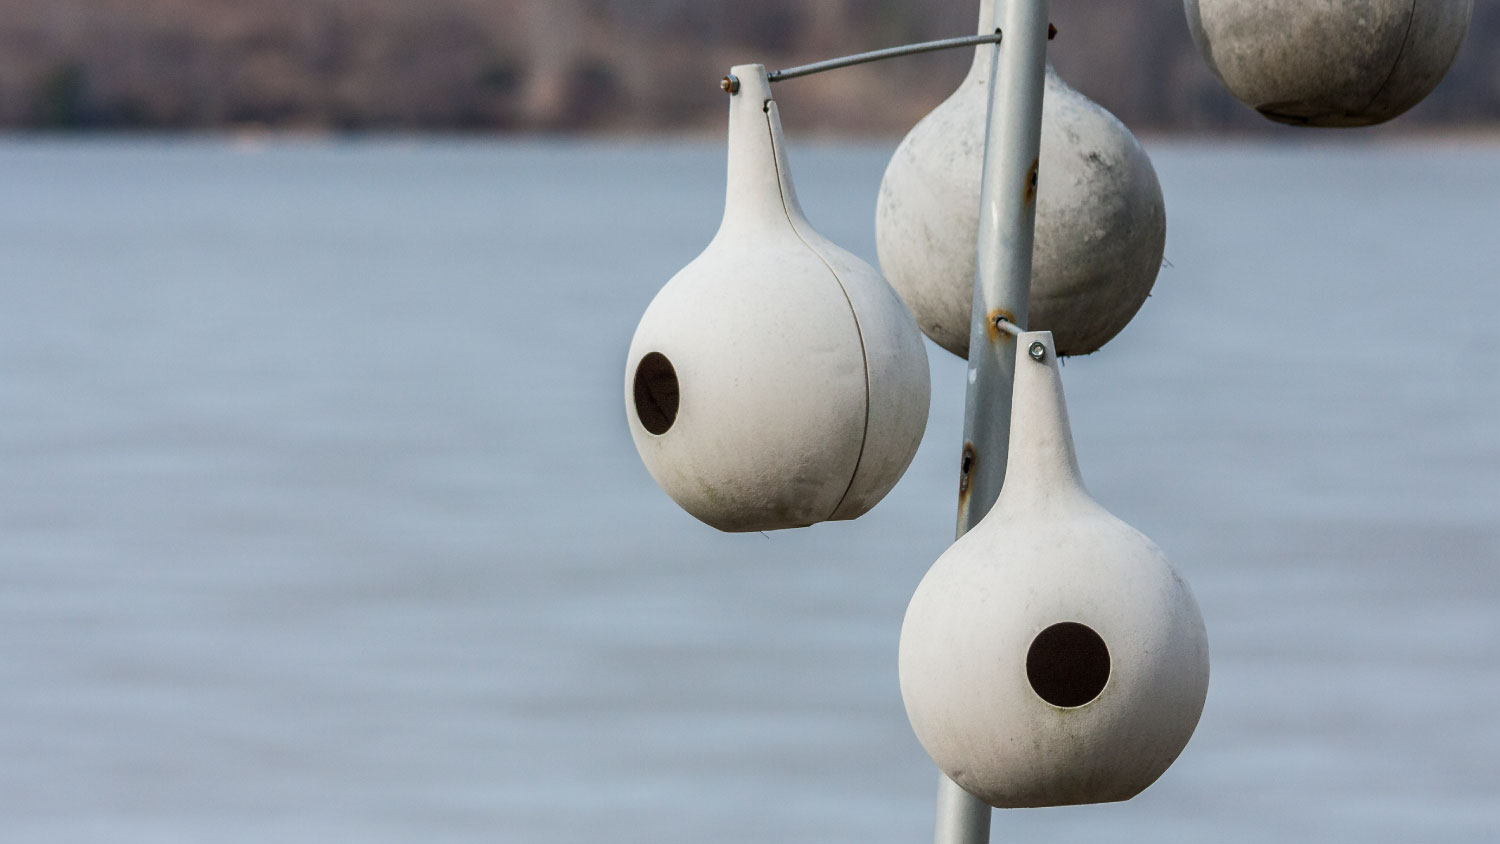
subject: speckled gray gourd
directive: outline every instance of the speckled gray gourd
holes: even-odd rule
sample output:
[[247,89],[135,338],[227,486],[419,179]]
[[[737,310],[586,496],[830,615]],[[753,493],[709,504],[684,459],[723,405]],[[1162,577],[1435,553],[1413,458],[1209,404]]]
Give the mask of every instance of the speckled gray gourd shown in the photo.
[[[1146,153],[1120,120],[1066,84],[1049,66],[1045,92],[1031,296],[1027,328],[1053,331],[1060,355],[1082,355],[1098,350],[1125,327],[1149,296],[1162,263],[1166,223],[1162,190]],[[903,140],[884,175],[877,207],[877,249],[883,273],[908,305],[923,331],[939,345],[958,356],[968,357],[985,124],[989,95],[989,47],[980,47],[969,74],[956,92],[925,118]],[[986,31],[991,0],[985,0],[980,29]]]
[[1298,0],[1184,0],[1189,27],[1200,53],[1230,92],[1271,120],[1290,124],[1329,127],[1367,126],[1391,120],[1415,106],[1437,86],[1454,60],[1468,30],[1474,0],[1341,0],[1335,3]]

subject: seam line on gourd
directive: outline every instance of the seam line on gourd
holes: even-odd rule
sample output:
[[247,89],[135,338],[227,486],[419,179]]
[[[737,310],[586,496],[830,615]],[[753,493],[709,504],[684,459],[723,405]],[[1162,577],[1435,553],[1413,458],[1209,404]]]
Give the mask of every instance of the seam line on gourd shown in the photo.
[[781,168],[781,149],[771,122],[769,111],[772,100],[768,100],[763,107],[766,115],[766,126],[773,153],[773,159],[777,172],[777,188],[782,201],[783,211],[794,234],[818,259],[830,273],[844,298],[848,307],[860,346],[862,367],[866,388],[864,392],[864,418],[859,451],[856,458],[849,482],[840,498],[829,512],[828,519],[837,514],[847,500],[855,485],[867,446],[870,426],[872,391],[869,356],[860,323],[851,298],[838,274],[823,254],[807,241],[793,219],[783,184],[788,175]]
[[1393,63],[1390,71],[1380,87],[1376,91],[1361,111],[1368,111],[1386,90],[1394,78],[1406,51],[1411,42],[1419,0],[1412,0],[1412,6],[1409,13],[1408,26],[1400,48]]

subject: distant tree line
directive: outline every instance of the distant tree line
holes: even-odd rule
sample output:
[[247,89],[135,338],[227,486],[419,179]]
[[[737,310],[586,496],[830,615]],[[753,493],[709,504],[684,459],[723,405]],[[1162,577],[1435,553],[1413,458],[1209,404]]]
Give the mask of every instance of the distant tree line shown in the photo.
[[[175,130],[264,127],[307,130],[645,131],[708,128],[724,118],[717,82],[729,65],[751,61],[782,66],[909,41],[970,32],[977,23],[978,0],[520,0],[0,0],[0,128]],[[1139,129],[1276,130],[1223,93],[1191,45],[1179,0],[1052,0],[1053,17],[1060,30],[1052,55],[1063,77]],[[789,83],[779,93],[785,118],[799,130],[901,132],[951,89],[971,58],[955,53],[902,60]],[[1448,79],[1404,124],[1476,125],[1500,121],[1500,3],[1478,3],[1469,40]]]

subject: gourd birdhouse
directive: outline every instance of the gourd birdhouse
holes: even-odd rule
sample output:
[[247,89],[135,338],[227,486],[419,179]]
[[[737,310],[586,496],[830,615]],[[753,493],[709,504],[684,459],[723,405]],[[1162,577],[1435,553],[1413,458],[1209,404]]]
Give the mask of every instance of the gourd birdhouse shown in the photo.
[[1013,808],[1125,801],[1148,787],[1172,764],[1193,734],[1205,700],[1209,676],[1208,650],[1202,618],[1191,592],[1152,541],[1104,510],[1083,488],[1071,439],[1053,342],[1048,332],[1027,332],[1019,336],[1011,441],[1005,482],[996,504],[983,520],[942,555],[922,581],[909,605],[900,638],[899,665],[902,696],[916,736],[939,767],[962,788],[995,807]]
[[905,472],[924,433],[929,403],[929,367],[919,329],[901,301],[875,269],[818,234],[806,220],[791,182],[780,118],[762,65],[745,65],[731,71],[727,199],[722,225],[705,251],[669,281],[647,308],[630,346],[625,377],[626,413],[637,450],[658,484],[688,513],[724,531],[765,531],[858,517],[879,502]]
[[1424,99],[1446,75],[1467,33],[1474,0],[1361,0],[1357,2],[1307,2],[1303,0],[1184,0],[1193,41],[1212,70],[1234,96],[1273,121],[1298,125],[1333,127],[1365,126],[1385,122],[1403,113]]
[[[1053,331],[1061,355],[1082,355],[1098,350],[1126,326],[1149,296],[1162,264],[1166,226],[1163,194],[1149,158],[1129,130],[1110,113],[1064,83],[1049,65],[1046,75],[1037,194],[1032,286],[1025,323],[1035,329]],[[956,92],[926,117],[903,139],[886,171],[879,194],[876,223],[878,254],[882,269],[929,338],[957,356],[968,357],[986,123],[990,99],[990,47],[980,47],[968,75]],[[980,32],[992,32],[992,0],[982,2]]]

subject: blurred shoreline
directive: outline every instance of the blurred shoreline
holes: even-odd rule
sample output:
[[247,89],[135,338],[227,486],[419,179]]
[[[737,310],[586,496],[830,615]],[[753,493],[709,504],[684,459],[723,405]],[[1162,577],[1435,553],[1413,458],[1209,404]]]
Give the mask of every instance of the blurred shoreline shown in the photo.
[[[414,131],[609,133],[627,135],[679,132],[709,136],[721,125],[723,103],[717,82],[731,65],[756,62],[775,67],[974,31],[979,0],[835,0],[713,4],[685,0],[107,0],[0,0],[0,129],[115,130],[199,130],[253,126],[309,132]],[[1225,93],[1192,44],[1180,0],[1059,0],[1051,11],[1059,32],[1050,55],[1062,77],[1139,132],[1202,131],[1273,135],[1279,130]],[[841,136],[901,134],[953,90],[972,61],[971,51],[959,50],[842,70],[777,87],[789,132]],[[1469,38],[1443,83],[1402,121],[1428,126],[1500,126],[1500,4],[1476,4]]]
[[[224,126],[190,130],[126,129],[57,130],[0,128],[0,144],[27,145],[113,143],[208,144],[253,149],[263,147],[305,145],[349,145],[410,146],[440,145],[635,146],[651,144],[712,145],[724,143],[723,125],[673,130],[648,129],[558,132],[536,131],[498,132],[478,130],[427,129],[404,131],[343,131],[308,129],[240,129]],[[1246,132],[1229,129],[1205,130],[1150,128],[1134,132],[1144,144],[1193,147],[1220,143],[1234,147],[1441,146],[1487,147],[1500,145],[1500,123],[1471,126],[1404,125],[1398,121],[1383,126],[1353,130],[1337,130],[1275,127],[1273,132]],[[857,148],[895,146],[905,134],[900,131],[843,132],[816,126],[791,133],[793,146]]]

